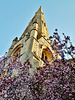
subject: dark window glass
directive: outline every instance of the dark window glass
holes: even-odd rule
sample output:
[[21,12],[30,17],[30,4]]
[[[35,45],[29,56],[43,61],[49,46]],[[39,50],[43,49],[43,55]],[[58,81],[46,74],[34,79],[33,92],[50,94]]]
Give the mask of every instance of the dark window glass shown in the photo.
[[42,52],[42,57],[44,60],[44,54]]

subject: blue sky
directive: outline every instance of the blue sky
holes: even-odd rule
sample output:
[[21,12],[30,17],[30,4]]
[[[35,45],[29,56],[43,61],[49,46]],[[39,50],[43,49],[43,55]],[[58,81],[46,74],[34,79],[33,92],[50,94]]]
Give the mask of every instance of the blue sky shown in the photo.
[[13,39],[16,37],[20,37],[30,21],[34,15],[37,10],[38,10],[41,5],[44,13],[44,16],[46,21],[49,33],[49,35],[52,35],[55,29],[57,28],[59,33],[62,39],[62,33],[64,33],[69,36],[71,37],[71,42],[72,40],[73,45],[75,45],[75,0],[0,0],[0,55],[4,55],[5,52],[7,52],[11,44]]

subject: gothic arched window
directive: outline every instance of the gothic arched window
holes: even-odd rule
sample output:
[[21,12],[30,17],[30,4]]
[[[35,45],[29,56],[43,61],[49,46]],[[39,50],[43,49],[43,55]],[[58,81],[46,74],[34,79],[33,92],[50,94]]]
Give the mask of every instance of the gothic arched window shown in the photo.
[[45,60],[50,61],[51,60],[53,55],[52,54],[51,50],[46,46],[42,46],[42,58]]
[[12,55],[13,56],[18,56],[19,52],[21,52],[22,45],[20,44],[13,50]]

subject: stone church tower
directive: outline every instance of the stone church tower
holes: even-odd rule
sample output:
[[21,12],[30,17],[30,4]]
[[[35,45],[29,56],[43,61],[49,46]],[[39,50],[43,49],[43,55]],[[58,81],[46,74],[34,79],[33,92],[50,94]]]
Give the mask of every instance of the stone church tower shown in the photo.
[[[36,12],[34,16],[30,22],[20,38],[18,40],[17,36],[13,41],[11,47],[10,47],[8,52],[7,55],[7,56],[11,56],[16,55],[16,56],[18,55],[18,51],[22,52],[21,53],[21,55],[20,59],[23,64],[28,58],[33,67],[33,71],[36,67],[40,66],[42,67],[44,62],[40,59],[43,58],[45,60],[46,60],[50,61],[52,58],[51,59],[52,55],[55,59],[57,57],[55,56],[56,54],[54,50],[52,50],[51,44],[52,44],[49,38],[49,35],[47,27],[44,16],[43,12],[41,7],[40,7],[37,12]],[[49,50],[50,52],[47,51]]]

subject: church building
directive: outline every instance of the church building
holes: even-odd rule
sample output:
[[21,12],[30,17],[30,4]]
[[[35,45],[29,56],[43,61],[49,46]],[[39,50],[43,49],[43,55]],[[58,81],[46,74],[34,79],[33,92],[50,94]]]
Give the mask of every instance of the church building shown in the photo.
[[[13,41],[8,51],[7,56],[18,56],[18,52],[20,51],[21,55],[20,53],[21,57],[20,56],[21,63],[24,63],[28,58],[33,67],[33,71],[36,67],[40,66],[43,67],[44,62],[43,61],[41,58],[45,59],[43,60],[51,61],[51,60],[53,56],[55,60],[56,58],[56,51],[51,49],[53,48],[51,47],[52,43],[50,40],[48,31],[46,23],[43,12],[41,6],[35,14],[31,21],[29,23],[27,27],[19,39],[16,37]],[[58,59],[58,56],[57,57]]]

